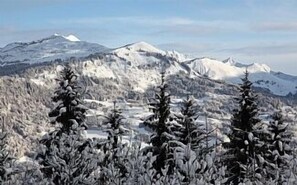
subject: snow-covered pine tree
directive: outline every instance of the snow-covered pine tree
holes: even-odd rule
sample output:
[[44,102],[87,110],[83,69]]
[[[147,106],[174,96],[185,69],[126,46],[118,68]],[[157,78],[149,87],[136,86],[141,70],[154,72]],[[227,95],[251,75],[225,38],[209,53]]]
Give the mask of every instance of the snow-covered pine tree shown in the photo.
[[110,113],[105,118],[105,119],[102,124],[104,131],[108,133],[108,139],[107,137],[108,143],[109,145],[104,147],[108,147],[108,150],[116,150],[121,143],[121,141],[122,137],[127,130],[124,128],[124,124],[123,120],[125,119],[121,112],[116,106],[116,102],[114,102],[114,106]]
[[171,125],[170,114],[171,114],[170,109],[170,95],[168,92],[168,86],[165,81],[165,72],[161,72],[161,83],[158,87],[153,100],[154,101],[150,103],[150,107],[154,113],[144,121],[144,125],[148,126],[153,132],[150,138],[150,142],[152,146],[147,148],[147,149],[153,153],[153,156],[156,156],[156,160],[154,161],[153,166],[158,174],[162,174],[162,170],[167,163],[169,166],[168,174],[172,174],[173,171],[174,161],[170,147],[168,143],[176,138],[172,135],[170,129]]
[[285,123],[285,121],[281,112],[282,111],[277,111],[272,115],[272,119],[269,123],[268,127],[269,139],[269,143],[268,147],[269,151],[267,158],[269,162],[268,164],[271,170],[272,174],[271,174],[273,179],[277,180],[279,184],[286,184],[290,174],[290,162],[292,161],[293,157],[292,152],[293,154],[292,144],[293,134],[291,126],[289,123]]
[[69,66],[66,66],[62,72],[59,80],[59,86],[52,100],[58,104],[49,114],[49,116],[55,119],[51,123],[58,123],[59,127],[56,127],[56,129],[43,137],[40,142],[41,144],[41,151],[37,154],[37,159],[42,167],[41,170],[45,177],[55,184],[63,184],[68,185],[73,184],[92,184],[94,179],[93,173],[97,167],[96,153],[91,140],[86,140],[81,134],[86,127],[85,120],[85,114],[87,109],[82,105],[82,100],[79,91],[79,87],[77,84],[77,76]]
[[[204,124],[198,124],[196,121],[198,117],[197,106],[194,99],[189,97],[184,100],[182,104],[180,113],[175,115],[176,120],[177,124],[171,129],[175,136],[178,136],[178,142],[173,141],[177,147],[175,153],[177,165],[177,169],[178,173],[184,177],[183,183],[190,183],[194,181],[199,177],[200,181],[203,175],[209,167],[205,159],[210,157],[210,150],[206,149],[206,140],[208,135],[204,128]],[[195,168],[194,172],[192,168]]]
[[244,77],[240,86],[240,97],[235,99],[238,101],[239,109],[235,109],[231,122],[231,127],[230,125],[231,132],[226,135],[230,138],[230,142],[222,144],[226,148],[226,152],[223,157],[224,164],[227,166],[227,174],[229,183],[238,184],[244,181],[242,179],[251,178],[255,178],[260,176],[255,172],[258,171],[258,166],[256,162],[256,153],[260,152],[259,147],[258,141],[259,141],[257,128],[260,122],[260,121],[257,117],[258,112],[257,103],[257,96],[253,94],[251,87],[252,87],[252,82],[248,78],[249,74],[246,70]]
[[100,163],[102,168],[100,178],[99,180],[101,184],[106,184],[110,183],[115,184],[121,184],[128,180],[127,179],[129,173],[129,169],[130,165],[128,161],[129,153],[129,149],[127,145],[122,143],[122,137],[127,130],[124,128],[124,124],[123,119],[125,119],[120,110],[116,106],[116,102],[114,102],[114,106],[108,116],[106,116],[104,121],[102,125],[104,131],[108,133],[107,141],[103,143],[100,147],[102,151],[103,159]]
[[94,149],[93,142],[89,140],[86,140],[76,133],[70,130],[69,133],[63,133],[56,138],[49,138],[52,142],[48,148],[44,146],[43,150],[47,152],[47,155],[45,155],[43,160],[39,160],[41,165],[43,166],[42,171],[45,177],[54,184],[57,185],[63,184],[67,185],[94,184],[95,182],[94,172],[98,168],[97,159],[96,161],[97,153]]
[[83,127],[86,129],[87,127],[85,123],[85,115],[87,108],[82,105],[82,101],[80,91],[80,85],[78,87],[77,76],[72,69],[68,66],[66,66],[61,73],[60,78],[56,80],[59,82],[59,86],[55,92],[55,94],[52,98],[53,102],[57,103],[57,106],[49,113],[49,117],[53,118],[52,124],[59,123],[62,125],[61,131],[64,133],[70,132],[74,128]]
[[180,113],[175,115],[178,125],[173,128],[176,133],[175,135],[179,136],[178,138],[180,142],[181,142],[185,145],[186,145],[190,144],[191,148],[191,150],[195,151],[197,154],[201,154],[201,156],[206,153],[208,153],[208,151],[206,151],[206,147],[205,140],[208,134],[209,133],[206,133],[205,129],[203,129],[204,125],[200,124],[199,125],[196,121],[198,117],[197,109],[197,105],[194,99],[189,97],[183,101]]

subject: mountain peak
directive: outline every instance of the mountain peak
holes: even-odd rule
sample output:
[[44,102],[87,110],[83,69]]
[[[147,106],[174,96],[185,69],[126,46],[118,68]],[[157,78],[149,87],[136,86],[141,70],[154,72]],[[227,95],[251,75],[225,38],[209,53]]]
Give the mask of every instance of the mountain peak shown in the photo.
[[271,70],[270,67],[265,64],[254,63],[252,64],[247,68],[251,71],[258,71],[270,73]]
[[0,65],[3,64],[27,63],[31,64],[38,63],[53,61],[57,59],[66,60],[72,57],[80,58],[89,56],[89,55],[107,50],[107,48],[101,45],[92,43],[85,42],[81,42],[78,38],[73,35],[64,36],[56,33],[52,35],[38,40],[25,43],[15,43],[9,44],[0,50]]
[[237,63],[232,59],[234,58],[230,57],[225,60],[223,60],[223,63],[228,64],[232,66],[233,66]]
[[65,36],[63,36],[64,38],[70,41],[75,42],[79,41],[81,40],[76,37],[76,36],[69,34],[71,35]]
[[161,50],[146,42],[143,41],[139,42],[138,42],[126,45],[115,50],[126,50],[136,52],[146,52],[159,53],[163,53],[165,52]]
[[[47,38],[44,39],[66,39],[67,41],[76,42],[81,40],[79,39],[75,36],[71,34],[67,36],[62,35],[57,33],[56,33],[51,36]],[[43,38],[42,40],[44,40]]]

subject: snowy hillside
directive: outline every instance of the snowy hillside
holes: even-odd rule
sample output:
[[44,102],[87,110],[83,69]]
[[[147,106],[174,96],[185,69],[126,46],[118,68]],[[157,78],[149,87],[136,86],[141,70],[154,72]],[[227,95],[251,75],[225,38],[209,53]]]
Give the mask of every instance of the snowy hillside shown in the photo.
[[[275,93],[286,95],[287,92],[295,92],[292,85],[297,84],[296,77],[280,73],[273,72],[265,65],[256,64],[250,65],[243,65],[235,62],[231,59],[221,61],[207,58],[193,59],[174,51],[164,51],[144,42],[140,42],[113,49],[106,50],[100,53],[90,50],[78,45],[90,43],[83,42],[72,36],[66,37],[56,35],[45,39],[25,44],[18,50],[17,44],[11,44],[2,49],[1,52],[8,50],[19,58],[25,56],[22,49],[35,48],[35,52],[30,51],[34,58],[30,63],[39,62],[37,55],[56,49],[65,45],[72,45],[72,49],[79,46],[81,50],[94,54],[70,62],[70,66],[77,72],[85,94],[85,102],[89,108],[88,117],[88,125],[97,127],[99,117],[107,113],[111,106],[113,101],[117,100],[119,105],[127,117],[129,128],[134,131],[135,137],[139,135],[145,139],[149,133],[139,124],[142,118],[149,114],[147,103],[153,95],[154,88],[160,81],[160,71],[166,68],[166,75],[172,97],[173,112],[178,108],[181,100],[191,93],[202,107],[209,112],[208,121],[213,128],[224,129],[222,122],[226,123],[234,107],[233,99],[238,89],[233,83],[237,83],[247,66],[255,85],[265,87],[269,85],[258,80],[269,80],[269,83],[278,82],[268,87]],[[24,70],[18,71],[17,75],[0,76],[0,90],[3,100],[0,104],[4,111],[7,122],[11,127],[7,128],[12,136],[13,144],[11,150],[15,150],[15,154],[19,156],[25,155],[30,156],[32,147],[39,137],[49,130],[47,112],[52,108],[51,97],[57,84],[55,80],[62,68],[62,64],[57,62],[44,65],[30,65]],[[260,98],[262,106],[266,108],[261,112],[272,112],[270,103],[277,101],[276,97],[267,95]],[[295,107],[289,107],[284,111],[294,118],[297,114]],[[55,56],[71,57],[73,54],[66,55],[61,53]],[[90,138],[97,135],[95,131],[91,131]],[[276,88],[281,85],[287,88]],[[201,122],[206,118],[201,116]],[[228,83],[220,81],[225,79]],[[43,50],[41,46],[48,48]],[[287,96],[282,98],[288,100]],[[4,65],[9,63],[1,63]]]
[[32,64],[59,59],[63,60],[68,59],[71,57],[85,57],[91,54],[107,50],[107,48],[98,44],[81,41],[73,35],[64,36],[56,34],[51,36],[37,41],[33,41],[28,43],[17,42],[6,45],[4,48],[0,48],[0,63],[2,66],[5,65],[24,63]]
[[[249,71],[251,80],[254,84],[254,86],[262,88],[276,95],[285,96],[289,94],[296,94],[297,90],[297,77],[278,72],[271,71],[270,67],[264,64],[255,63],[247,65],[236,62],[230,58],[223,61],[209,58],[190,58],[182,54],[175,51],[164,51],[153,46],[145,42],[141,42],[130,44],[114,49],[108,49],[103,46],[82,41],[72,35],[66,36],[62,36],[56,34],[50,37],[28,43],[15,43],[9,44],[0,50],[0,63],[3,67],[0,71],[5,71],[5,75],[8,73],[7,66],[14,64],[13,66],[24,64],[42,64],[42,62],[58,60],[66,60],[72,57],[80,58],[81,64],[82,74],[90,77],[109,78],[116,80],[120,82],[129,81],[131,85],[131,88],[139,92],[144,92],[151,85],[156,84],[160,71],[166,69],[166,73],[170,75],[182,72],[187,74],[194,79],[200,76],[207,77],[214,80],[225,81],[232,84],[238,84],[245,70]],[[43,78],[47,78],[42,74],[37,74],[32,80],[39,84],[44,84]],[[48,71],[43,73],[52,73]]]
[[192,73],[198,74],[209,77],[209,78],[217,80],[221,80],[236,84],[240,83],[240,78],[247,69],[250,74],[250,78],[254,85],[254,86],[259,87],[270,90],[270,92],[276,95],[285,96],[291,92],[291,93],[295,94],[297,91],[297,77],[271,71],[268,65],[255,63],[248,65],[246,65],[234,62],[230,57],[229,59],[222,61],[217,60],[208,58],[199,58],[184,62],[191,69]]

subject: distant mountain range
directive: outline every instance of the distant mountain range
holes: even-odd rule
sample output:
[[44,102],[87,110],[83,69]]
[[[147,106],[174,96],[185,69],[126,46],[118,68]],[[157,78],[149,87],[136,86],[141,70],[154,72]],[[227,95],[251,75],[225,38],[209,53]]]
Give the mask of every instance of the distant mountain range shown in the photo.
[[[225,128],[224,124],[228,124],[233,109],[237,108],[234,99],[238,94],[238,84],[246,69],[251,73],[250,78],[254,83],[255,89],[258,95],[261,114],[262,118],[267,121],[271,112],[275,111],[275,104],[281,104],[283,111],[290,120],[295,120],[297,115],[296,102],[294,96],[285,96],[290,93],[296,95],[297,77],[273,71],[266,65],[257,63],[248,65],[240,64],[230,58],[222,61],[209,58],[198,58],[190,57],[175,51],[164,51],[144,42],[133,43],[114,49],[97,44],[81,41],[73,35],[65,36],[55,34],[49,37],[27,43],[12,43],[0,49],[0,114],[5,117],[6,130],[10,133],[9,142],[11,146],[10,150],[14,151],[17,156],[34,156],[32,152],[40,137],[48,132],[50,126],[47,114],[53,106],[51,99],[57,86],[56,79],[64,63],[68,63],[80,77],[79,82],[83,88],[84,102],[88,109],[87,122],[90,127],[95,126],[100,123],[99,119],[112,107],[115,100],[127,118],[127,124],[135,133],[135,137],[147,138],[147,132],[141,125],[141,119],[150,114],[147,104],[154,95],[155,86],[160,83],[160,71],[166,70],[167,83],[170,87],[172,111],[178,111],[181,100],[190,95],[194,97],[199,105],[199,109],[208,115],[208,124],[219,129],[218,135],[223,138],[222,132]],[[204,122],[205,118],[201,116],[199,122]]]
[[[0,49],[0,63],[1,67],[6,69],[12,66],[16,69],[18,65],[41,65],[46,62],[57,61],[68,61],[73,57],[86,64],[81,70],[83,75],[117,79],[120,81],[124,79],[130,80],[134,89],[139,91],[144,92],[148,86],[156,82],[159,77],[159,72],[164,68],[168,74],[184,73],[194,79],[203,76],[214,80],[225,81],[232,84],[239,83],[242,76],[245,70],[249,71],[251,80],[254,84],[254,86],[262,88],[270,92],[275,95],[284,96],[297,93],[297,77],[278,72],[271,71],[268,65],[255,63],[246,65],[236,62],[230,58],[222,61],[209,58],[195,58],[184,55],[175,51],[164,51],[144,42],[133,43],[116,49],[111,49],[98,44],[81,41],[76,37],[72,35],[66,36],[56,34],[49,37],[35,41],[24,43],[18,42],[9,44]],[[35,79],[31,79],[37,83],[42,84],[42,80],[36,75]],[[3,74],[7,75],[7,72]]]

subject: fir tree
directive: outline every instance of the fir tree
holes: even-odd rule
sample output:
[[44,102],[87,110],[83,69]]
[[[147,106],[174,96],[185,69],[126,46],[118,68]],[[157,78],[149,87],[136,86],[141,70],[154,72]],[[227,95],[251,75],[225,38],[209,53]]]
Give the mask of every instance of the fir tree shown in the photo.
[[177,126],[172,129],[178,129],[175,131],[179,137],[179,141],[186,145],[190,144],[192,150],[200,154],[205,154],[206,151],[205,146],[205,140],[207,136],[206,132],[203,128],[203,124],[198,124],[196,121],[198,117],[197,110],[197,106],[194,99],[192,99],[188,97],[185,101],[184,99],[181,109],[180,114],[175,115],[178,126]]
[[121,184],[127,180],[128,172],[128,168],[129,166],[128,161],[129,149],[127,145],[122,143],[122,137],[126,131],[124,124],[123,119],[125,119],[122,115],[119,109],[116,108],[116,104],[114,101],[114,107],[107,117],[105,117],[105,121],[102,124],[104,131],[108,133],[107,141],[100,146],[103,153],[103,160],[101,163],[102,170],[100,180],[99,180],[101,184],[106,184],[110,183]]
[[52,144],[47,148],[45,147],[43,148],[47,153],[40,162],[43,167],[42,171],[44,175],[48,180],[53,182],[53,184],[58,185],[63,184],[68,185],[95,184],[94,172],[97,168],[97,153],[94,149],[93,142],[87,141],[79,135],[71,131],[68,133],[63,133],[57,138],[52,138],[53,135],[48,139],[52,141]]
[[182,178],[182,184],[193,184],[199,180],[204,183],[208,184],[212,182],[214,183],[223,180],[223,176],[215,173],[223,171],[219,168],[216,168],[214,165],[212,153],[212,148],[207,146],[207,142],[210,140],[209,134],[211,133],[207,131],[204,124],[200,124],[196,122],[198,115],[198,107],[194,99],[188,97],[187,99],[183,101],[181,109],[180,114],[176,114],[177,126],[174,127],[175,129],[174,135],[178,135],[179,142],[176,142],[176,145],[175,158],[177,165],[177,173],[184,178]]
[[124,135],[126,129],[124,128],[124,124],[123,120],[125,119],[120,110],[116,108],[116,102],[114,102],[114,107],[107,117],[105,117],[105,120],[102,125],[104,129],[104,131],[108,133],[108,138],[107,138],[109,145],[108,150],[116,150],[121,143],[122,136]]
[[161,74],[161,83],[158,87],[158,89],[155,93],[155,97],[152,103],[149,104],[154,114],[148,118],[144,123],[144,125],[147,125],[153,132],[150,138],[150,142],[153,146],[148,149],[153,152],[153,156],[156,156],[156,160],[154,161],[153,166],[156,170],[158,174],[162,174],[162,169],[169,163],[169,174],[173,172],[174,161],[172,157],[172,153],[169,145],[169,141],[174,140],[175,136],[171,135],[170,124],[170,96],[168,92],[168,86],[165,82],[164,71]]
[[248,79],[248,72],[246,71],[240,87],[240,97],[236,99],[239,105],[239,109],[234,110],[233,118],[232,118],[230,127],[231,131],[228,135],[230,142],[223,145],[227,150],[224,156],[224,161],[227,168],[227,174],[229,177],[229,183],[238,184],[247,178],[256,178],[256,172],[258,168],[256,157],[256,152],[261,152],[256,149],[260,148],[258,143],[259,139],[259,136],[257,128],[259,125],[260,121],[257,117],[258,112],[257,103],[257,97],[253,93],[251,88],[253,83]]
[[56,129],[43,137],[41,141],[41,151],[37,154],[37,159],[42,166],[41,170],[45,177],[52,181],[55,184],[90,184],[93,180],[93,176],[92,174],[97,167],[95,155],[95,151],[93,148],[93,144],[91,140],[86,140],[81,134],[86,127],[85,120],[85,114],[87,109],[82,105],[82,100],[79,91],[79,87],[77,84],[77,77],[71,68],[67,66],[62,72],[59,80],[59,87],[55,92],[55,96],[51,99],[58,104],[49,114],[49,116],[55,119],[51,122],[60,124]]
[[59,88],[55,92],[55,94],[52,99],[58,105],[49,113],[49,117],[53,118],[52,124],[59,123],[62,125],[61,132],[67,133],[74,128],[83,127],[86,129],[87,127],[85,123],[85,115],[87,108],[82,105],[82,101],[80,92],[80,88],[77,83],[77,76],[72,69],[68,66],[66,66],[61,73],[60,79],[56,79],[59,83]]
[[269,148],[268,158],[269,164],[268,164],[272,172],[273,172],[272,177],[273,179],[277,179],[279,184],[288,183],[287,180],[290,173],[288,170],[290,169],[290,162],[293,158],[292,153],[293,153],[292,144],[293,133],[292,133],[290,124],[285,122],[282,114],[280,111],[276,112],[272,115],[272,122],[271,120],[268,126],[269,140],[269,144],[268,148]]

